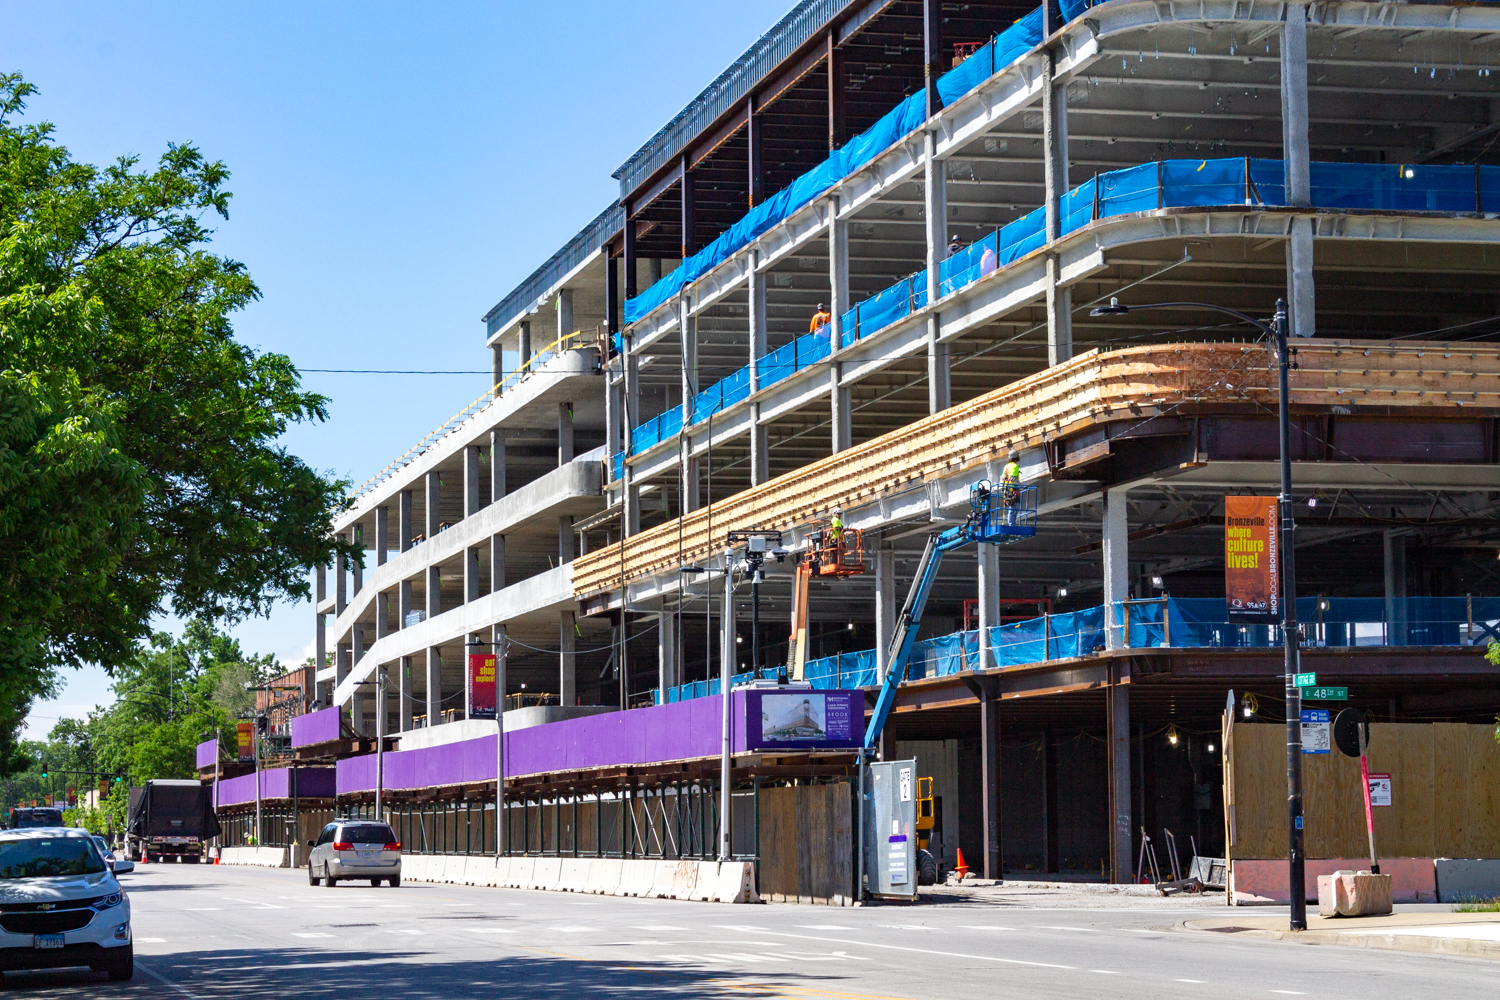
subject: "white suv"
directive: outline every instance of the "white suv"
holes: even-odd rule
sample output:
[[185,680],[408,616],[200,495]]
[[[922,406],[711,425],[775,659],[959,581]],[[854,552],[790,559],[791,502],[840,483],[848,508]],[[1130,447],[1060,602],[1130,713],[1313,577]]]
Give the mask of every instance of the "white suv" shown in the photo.
[[129,899],[115,876],[133,871],[133,863],[120,859],[112,872],[87,830],[55,827],[0,831],[0,971],[85,966],[108,973],[111,980],[129,980],[133,974],[133,953]]

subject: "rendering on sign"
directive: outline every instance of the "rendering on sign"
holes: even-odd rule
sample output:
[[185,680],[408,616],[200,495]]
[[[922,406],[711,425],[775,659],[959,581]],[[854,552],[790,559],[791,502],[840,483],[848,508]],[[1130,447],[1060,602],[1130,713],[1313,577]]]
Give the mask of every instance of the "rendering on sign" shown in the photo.
[[1260,496],[1225,496],[1225,587],[1228,621],[1244,623],[1276,623],[1280,618],[1277,498]]
[[239,721],[237,725],[237,758],[239,763],[249,763],[254,761],[253,732],[253,723],[249,721]]
[[1332,748],[1330,715],[1327,710],[1315,709],[1302,709],[1301,714],[1302,752],[1306,754],[1329,754]]
[[468,664],[469,718],[494,718],[497,706],[496,685],[497,657],[492,653],[470,653],[467,658]]
[[863,692],[790,690],[786,691],[746,691],[746,710],[754,748],[853,748],[863,740]]
[[1374,807],[1392,807],[1392,782],[1390,774],[1370,773],[1368,777],[1370,796],[1370,804]]

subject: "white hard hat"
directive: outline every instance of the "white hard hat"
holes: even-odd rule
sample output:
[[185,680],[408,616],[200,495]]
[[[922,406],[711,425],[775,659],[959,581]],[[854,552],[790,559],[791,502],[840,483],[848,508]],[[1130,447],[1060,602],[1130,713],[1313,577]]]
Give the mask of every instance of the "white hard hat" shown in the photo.
[[833,509],[833,514],[841,514],[841,506],[835,505]]

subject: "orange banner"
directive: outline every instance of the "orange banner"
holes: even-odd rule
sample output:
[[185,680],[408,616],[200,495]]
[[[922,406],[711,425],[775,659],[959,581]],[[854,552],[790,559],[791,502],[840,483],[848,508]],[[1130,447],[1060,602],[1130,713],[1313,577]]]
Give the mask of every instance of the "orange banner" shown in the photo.
[[239,721],[237,725],[237,756],[239,762],[246,763],[254,761],[253,732],[253,723],[249,721]]
[[1274,623],[1280,620],[1279,540],[1277,498],[1261,496],[1226,496],[1225,501],[1225,584],[1228,620],[1232,622]]

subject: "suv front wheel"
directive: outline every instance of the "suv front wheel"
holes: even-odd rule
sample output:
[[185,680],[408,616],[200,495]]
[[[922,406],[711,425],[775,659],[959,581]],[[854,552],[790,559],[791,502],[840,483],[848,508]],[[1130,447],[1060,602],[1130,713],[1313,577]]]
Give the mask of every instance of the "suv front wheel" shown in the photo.
[[121,948],[111,950],[115,953],[110,956],[110,962],[102,968],[107,972],[110,981],[127,981],[133,979],[133,945],[127,945]]

